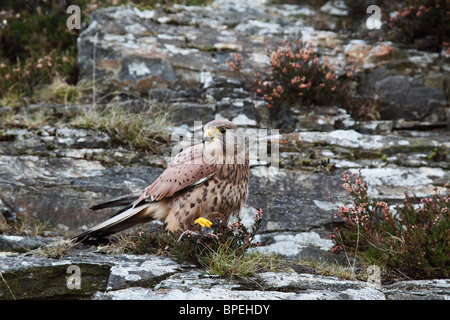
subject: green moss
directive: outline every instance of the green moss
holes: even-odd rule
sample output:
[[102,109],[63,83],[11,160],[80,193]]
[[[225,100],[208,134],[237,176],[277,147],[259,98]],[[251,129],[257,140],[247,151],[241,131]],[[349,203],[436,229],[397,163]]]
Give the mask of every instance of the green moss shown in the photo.
[[110,272],[110,266],[95,264],[82,264],[75,264],[80,267],[81,275],[81,289],[67,289],[67,280],[70,275],[67,271],[68,265],[60,265],[38,266],[36,267],[4,271],[0,280],[0,295],[0,299],[52,299],[65,297],[70,298],[88,298],[97,291],[105,291]]
[[5,130],[0,130],[0,141],[14,141],[16,137],[15,135],[6,133]]

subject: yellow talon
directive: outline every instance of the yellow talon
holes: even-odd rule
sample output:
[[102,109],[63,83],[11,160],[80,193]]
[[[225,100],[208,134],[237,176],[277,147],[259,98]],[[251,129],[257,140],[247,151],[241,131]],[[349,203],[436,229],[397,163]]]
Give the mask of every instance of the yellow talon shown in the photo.
[[210,227],[212,226],[212,222],[205,218],[201,217],[200,217],[193,222],[200,224],[199,225],[202,227]]

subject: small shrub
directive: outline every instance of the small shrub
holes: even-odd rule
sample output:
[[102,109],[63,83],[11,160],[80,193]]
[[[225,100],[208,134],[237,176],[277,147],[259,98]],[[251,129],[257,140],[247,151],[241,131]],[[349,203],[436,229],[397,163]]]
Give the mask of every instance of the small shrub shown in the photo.
[[327,57],[321,57],[313,52],[312,47],[306,45],[300,40],[293,45],[286,41],[283,47],[279,47],[273,52],[269,54],[270,60],[270,67],[264,75],[256,73],[253,79],[248,79],[241,71],[243,67],[241,55],[236,54],[227,60],[228,65],[251,83],[253,91],[267,102],[267,106],[276,114],[283,110],[288,110],[296,106],[318,106],[337,105],[347,110],[358,119],[376,118],[376,104],[371,100],[359,96],[351,86],[352,72],[349,67],[341,76],[336,72],[336,67],[331,65]]
[[195,232],[190,229],[184,231],[167,232],[161,229],[155,232],[140,231],[138,236],[132,236],[124,240],[122,247],[125,252],[136,254],[167,254],[180,263],[191,263],[199,266],[208,268],[212,273],[229,276],[247,276],[266,266],[270,265],[273,258],[265,257],[256,252],[248,253],[248,250],[259,245],[253,241],[262,221],[262,212],[260,209],[255,217],[255,224],[249,229],[244,226],[240,220],[228,226],[221,220],[215,221],[209,233],[202,230]]
[[303,43],[299,41],[294,48],[290,43],[286,42],[284,48],[280,47],[270,55],[271,70],[271,75],[266,77],[257,76],[255,81],[257,85],[256,92],[264,97],[270,108],[274,107],[278,108],[286,104],[289,106],[296,105],[327,105],[333,103],[335,98],[334,94],[338,88],[345,83],[338,80],[335,67],[331,67],[326,56],[322,63],[318,56],[314,54],[312,47],[306,47]]
[[331,252],[338,253],[343,251],[347,254],[352,254],[369,265],[375,264],[385,269],[387,273],[404,278],[420,279],[437,278],[448,278],[450,274],[450,203],[449,198],[450,186],[446,185],[446,195],[440,195],[437,189],[433,197],[418,200],[414,195],[413,199],[407,195],[402,206],[398,205],[395,214],[391,211],[390,206],[384,202],[370,199],[367,192],[368,185],[362,182],[361,177],[354,175],[355,183],[351,181],[349,175],[345,173],[343,178],[344,182],[343,186],[347,191],[353,201],[350,206],[340,206],[338,215],[343,218],[344,227],[335,229],[332,239],[335,244]]
[[436,147],[433,151],[427,158],[432,161],[447,161],[447,152],[437,148]]
[[449,4],[447,0],[407,0],[401,2],[401,4],[396,3],[397,15],[388,18],[389,22],[387,23],[385,28],[388,33],[390,40],[399,42],[405,44],[414,44],[417,40],[422,39],[428,36],[433,36],[437,38],[436,44],[430,43],[428,48],[435,47],[439,49],[446,46],[450,50],[449,42],[450,28]]

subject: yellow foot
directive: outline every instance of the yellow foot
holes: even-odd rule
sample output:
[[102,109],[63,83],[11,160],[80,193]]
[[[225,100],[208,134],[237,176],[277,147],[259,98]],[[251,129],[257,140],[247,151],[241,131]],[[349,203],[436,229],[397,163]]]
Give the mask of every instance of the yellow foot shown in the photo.
[[202,227],[210,227],[212,226],[212,222],[205,218],[201,217],[200,217],[193,222],[200,224],[199,225]]

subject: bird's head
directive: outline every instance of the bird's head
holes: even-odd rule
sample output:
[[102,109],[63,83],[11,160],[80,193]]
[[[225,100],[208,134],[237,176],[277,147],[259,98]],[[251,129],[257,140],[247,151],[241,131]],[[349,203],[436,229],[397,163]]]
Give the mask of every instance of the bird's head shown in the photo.
[[218,163],[237,163],[245,161],[247,150],[245,143],[245,138],[243,132],[233,123],[227,120],[215,120],[206,124],[203,129],[203,143],[204,141],[206,155],[210,156],[214,159],[213,162]]

